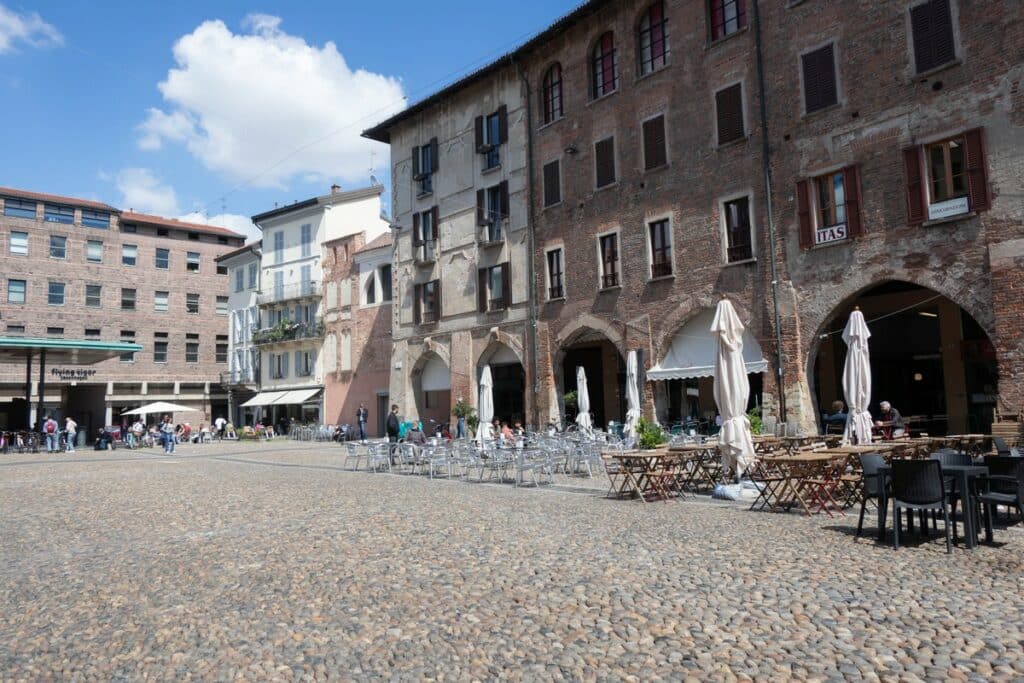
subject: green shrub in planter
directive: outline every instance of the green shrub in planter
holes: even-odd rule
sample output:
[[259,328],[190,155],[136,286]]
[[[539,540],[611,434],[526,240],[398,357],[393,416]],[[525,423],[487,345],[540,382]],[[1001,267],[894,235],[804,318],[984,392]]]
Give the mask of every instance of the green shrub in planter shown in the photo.
[[658,424],[650,422],[641,417],[637,426],[637,444],[640,449],[653,449],[666,442],[667,440],[664,432]]

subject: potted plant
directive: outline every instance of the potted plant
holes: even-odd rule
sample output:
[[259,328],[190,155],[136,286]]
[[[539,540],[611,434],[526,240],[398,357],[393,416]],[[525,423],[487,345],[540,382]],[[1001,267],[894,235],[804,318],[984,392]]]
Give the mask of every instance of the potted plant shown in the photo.
[[574,417],[577,412],[578,406],[578,392],[575,390],[565,393],[563,397],[563,402],[565,407],[566,417],[567,423],[571,417]]
[[756,406],[746,413],[751,425],[751,431],[753,435],[758,435],[762,433],[763,429],[763,423],[761,415],[761,406]]
[[642,450],[649,450],[654,449],[663,444],[667,441],[665,433],[657,423],[650,422],[641,417],[637,425],[637,447]]

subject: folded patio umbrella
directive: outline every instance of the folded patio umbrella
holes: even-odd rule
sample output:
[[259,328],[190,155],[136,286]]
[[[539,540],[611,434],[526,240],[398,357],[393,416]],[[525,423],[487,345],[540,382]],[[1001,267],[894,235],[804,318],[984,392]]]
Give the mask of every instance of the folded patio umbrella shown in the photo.
[[626,390],[627,398],[627,410],[624,428],[624,436],[631,439],[636,439],[637,427],[641,414],[638,380],[638,365],[637,354],[636,350],[630,350],[627,356]]
[[588,434],[592,434],[592,424],[590,414],[590,401],[586,375],[583,366],[577,366],[577,396],[578,413],[575,420],[581,432]]
[[843,444],[849,443],[852,436],[860,444],[871,444],[872,419],[868,409],[871,396],[871,372],[868,340],[871,334],[867,327],[864,317],[859,309],[854,309],[843,332],[842,337],[848,348],[844,366],[842,382],[848,408],[847,421],[844,429]]
[[485,441],[493,438],[491,423],[494,417],[493,392],[493,383],[491,369],[488,364],[482,371],[479,388],[477,439],[480,447],[484,446]]
[[718,305],[711,328],[712,335],[716,338],[717,350],[713,386],[714,397],[722,420],[719,441],[724,466],[732,468],[737,475],[744,473],[754,462],[754,452],[750,423],[745,411],[750,392],[746,365],[744,361],[742,336],[744,329],[731,303],[723,298]]

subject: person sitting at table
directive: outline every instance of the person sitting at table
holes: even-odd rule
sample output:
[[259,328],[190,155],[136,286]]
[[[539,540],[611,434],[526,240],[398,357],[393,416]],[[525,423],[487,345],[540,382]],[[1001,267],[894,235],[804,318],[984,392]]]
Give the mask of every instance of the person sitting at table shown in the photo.
[[412,418],[412,423],[408,430],[406,431],[404,439],[406,443],[416,444],[418,446],[422,446],[426,444],[426,436],[422,429],[421,424],[417,418]]
[[514,435],[507,422],[500,422],[500,435],[502,440],[507,444],[513,443],[515,439]]
[[887,401],[883,401],[879,404],[880,410],[880,419],[875,421],[875,426],[883,429],[884,438],[889,439],[901,437],[905,434],[905,426],[901,414]]
[[838,427],[838,431],[842,431],[847,421],[848,416],[846,411],[844,402],[840,400],[835,400],[831,405],[831,414],[827,414],[823,416],[823,421],[826,429],[826,433],[833,431]]

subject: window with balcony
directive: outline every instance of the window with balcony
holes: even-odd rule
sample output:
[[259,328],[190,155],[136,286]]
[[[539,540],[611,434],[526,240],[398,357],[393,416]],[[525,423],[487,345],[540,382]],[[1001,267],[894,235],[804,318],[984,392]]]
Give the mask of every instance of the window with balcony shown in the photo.
[[648,228],[650,252],[651,256],[651,278],[668,277],[673,274],[672,257],[672,246],[670,223],[669,219],[661,219],[649,223]]
[[188,272],[194,272],[196,273],[200,272],[200,252],[186,252],[186,268]]
[[428,282],[414,285],[414,324],[425,324],[437,322],[441,317],[441,284],[439,279]]
[[430,263],[435,260],[439,249],[439,207],[435,206],[426,211],[413,214],[413,256],[416,261],[422,263]]
[[500,311],[510,307],[510,294],[509,263],[504,263],[496,266],[478,269],[478,312]]
[[546,255],[548,288],[548,299],[551,300],[561,299],[565,297],[563,265],[563,252],[561,248],[548,250]]
[[753,244],[749,210],[749,197],[743,197],[724,202],[723,206],[726,249],[726,263],[733,263],[747,261],[753,259]]
[[641,75],[646,75],[666,65],[669,52],[668,43],[667,22],[664,0],[660,0],[648,7],[641,19],[638,39]]
[[63,236],[51,235],[49,241],[49,254],[51,258],[60,259],[66,259],[67,253],[67,238]]
[[9,252],[12,255],[28,255],[28,232],[11,231],[10,235]]
[[186,313],[196,314],[199,313],[200,307],[200,293],[186,293]]
[[600,272],[600,287],[604,289],[616,287],[620,285],[619,274],[619,264],[618,233],[599,236]]
[[498,110],[485,116],[477,116],[475,120],[475,146],[478,153],[483,155],[484,161],[483,167],[485,171],[500,166],[500,151],[501,145],[507,142],[508,132],[508,117],[506,105],[501,105]]
[[97,308],[101,307],[102,291],[102,286],[97,284],[87,284],[85,288],[85,306],[88,307]]
[[479,229],[479,241],[484,244],[495,244],[503,241],[509,225],[510,214],[508,181],[504,181],[485,189],[477,190],[477,221]]
[[433,192],[433,178],[438,169],[438,141],[436,137],[430,140],[428,144],[414,147],[412,151],[413,175],[413,181],[417,184],[416,189],[419,197]]

